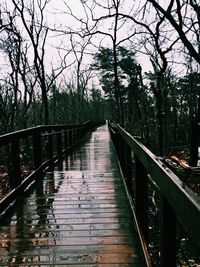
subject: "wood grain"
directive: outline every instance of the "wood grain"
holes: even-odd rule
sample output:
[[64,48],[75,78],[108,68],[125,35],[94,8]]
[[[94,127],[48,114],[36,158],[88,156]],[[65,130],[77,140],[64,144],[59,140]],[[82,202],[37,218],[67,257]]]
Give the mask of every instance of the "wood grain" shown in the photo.
[[38,266],[42,267],[49,266],[80,266],[84,267],[99,266],[97,267],[119,266],[124,267],[129,266],[138,267],[142,266],[138,249],[138,240],[132,222],[132,216],[129,204],[122,183],[116,159],[111,142],[107,126],[103,126],[94,131],[89,140],[78,149],[71,154],[66,156],[62,163],[55,167],[53,172],[47,172],[44,178],[38,183],[36,188],[26,197],[16,203],[16,207],[12,214],[1,220],[0,229],[0,266]]

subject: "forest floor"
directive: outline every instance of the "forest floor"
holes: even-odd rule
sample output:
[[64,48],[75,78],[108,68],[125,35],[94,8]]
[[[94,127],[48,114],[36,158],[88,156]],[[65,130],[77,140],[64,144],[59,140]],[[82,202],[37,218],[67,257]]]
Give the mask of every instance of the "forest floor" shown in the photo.
[[175,155],[171,154],[168,158],[164,158],[164,163],[166,163],[170,168],[186,185],[196,194],[200,196],[200,167],[191,167],[188,162],[189,162],[189,158],[187,150],[183,151],[177,151]]

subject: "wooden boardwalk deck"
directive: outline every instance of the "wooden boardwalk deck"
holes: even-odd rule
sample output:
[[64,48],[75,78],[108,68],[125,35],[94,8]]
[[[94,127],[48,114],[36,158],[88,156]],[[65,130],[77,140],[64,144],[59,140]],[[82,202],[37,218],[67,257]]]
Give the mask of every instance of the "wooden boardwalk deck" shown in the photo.
[[94,266],[102,267],[107,266],[120,266],[124,267],[129,266],[138,267],[142,266],[138,250],[138,240],[132,224],[132,217],[129,205],[128,203],[112,146],[107,126],[103,126],[94,131],[90,138],[82,147],[78,149],[51,172],[47,172],[44,178],[37,184],[37,188],[22,199],[18,201],[14,211],[0,222],[0,266],[36,266],[40,267],[51,266],[83,266],[87,267]]

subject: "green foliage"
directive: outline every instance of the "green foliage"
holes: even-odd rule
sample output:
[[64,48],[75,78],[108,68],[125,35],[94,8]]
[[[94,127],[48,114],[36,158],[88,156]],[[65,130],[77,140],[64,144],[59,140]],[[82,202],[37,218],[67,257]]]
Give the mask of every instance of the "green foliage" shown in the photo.
[[114,62],[112,49],[103,47],[100,47],[98,52],[95,54],[94,59],[94,63],[92,65],[93,68],[100,71],[105,72],[103,71],[107,72],[111,71],[113,68],[113,66]]
[[119,67],[121,68],[122,72],[128,75],[129,79],[136,77],[136,76],[138,73],[138,71],[140,68],[135,58],[135,54],[134,52],[123,47],[118,47],[119,59]]
[[[94,62],[92,65],[93,69],[99,71],[101,76],[100,79],[101,85],[102,83],[102,88],[107,95],[113,96],[114,92],[114,80],[115,76],[114,71],[114,57],[113,50],[110,48],[100,47],[99,51],[95,54],[94,58]],[[117,62],[118,68],[119,88],[120,89],[122,95],[124,94],[123,90],[127,87],[128,83],[130,83],[131,79],[137,79],[136,77],[138,73],[138,70],[139,66],[136,61],[135,57],[135,53],[131,51],[124,47],[119,46],[118,48],[117,46]]]

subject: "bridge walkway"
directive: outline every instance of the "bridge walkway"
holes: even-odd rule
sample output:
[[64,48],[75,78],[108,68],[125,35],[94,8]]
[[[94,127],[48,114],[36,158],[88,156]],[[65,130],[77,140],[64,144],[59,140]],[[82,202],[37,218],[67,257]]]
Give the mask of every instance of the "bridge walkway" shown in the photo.
[[34,189],[17,201],[12,211],[0,220],[0,266],[8,267],[27,266],[41,267],[50,266],[61,267],[68,266],[97,267],[119,266],[124,267],[128,266],[137,267],[143,266],[140,255],[138,238],[133,225],[133,220],[131,210],[125,191],[107,126],[106,125],[96,129],[82,146],[66,157],[61,163],[54,167],[54,171],[48,170],[45,174],[45,176],[38,181]]

